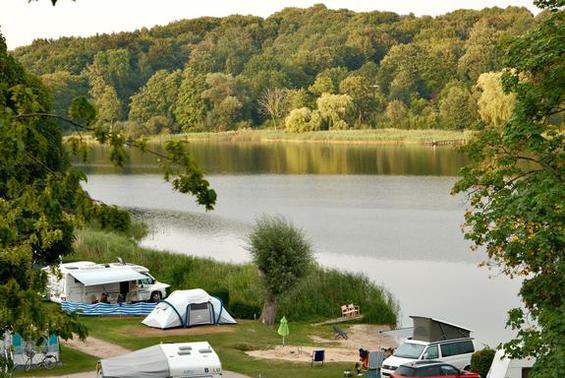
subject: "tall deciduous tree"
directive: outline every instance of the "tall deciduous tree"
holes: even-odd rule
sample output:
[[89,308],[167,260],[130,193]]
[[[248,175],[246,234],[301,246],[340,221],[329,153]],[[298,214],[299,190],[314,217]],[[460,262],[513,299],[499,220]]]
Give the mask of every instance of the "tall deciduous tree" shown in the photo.
[[439,119],[441,128],[454,129],[465,129],[470,127],[476,122],[478,117],[476,109],[476,104],[469,91],[463,83],[455,81],[448,84],[440,94],[439,99]]
[[[98,220],[102,226],[127,227],[130,215],[115,208],[95,203],[82,188],[81,183],[87,177],[71,165],[68,154],[63,146],[61,131],[54,121],[66,116],[52,114],[48,92],[39,79],[28,73],[8,54],[4,40],[0,34],[0,157],[0,259],[0,333],[17,332],[26,338],[40,339],[50,332],[68,339],[74,332],[85,337],[86,329],[75,318],[44,302],[42,296],[46,288],[46,275],[39,267],[58,263],[60,257],[71,253],[75,229],[88,221]],[[182,143],[172,142],[166,145],[163,153],[158,153],[167,179],[177,191],[194,195],[199,203],[209,209],[213,208],[216,197],[197,164],[193,161]],[[83,98],[73,101],[67,121],[74,125],[90,129],[97,141],[110,145],[112,162],[122,164],[126,145],[146,150],[142,142],[127,142],[120,134],[99,128],[88,128],[93,124],[96,113],[87,100]],[[72,151],[76,151],[77,143],[70,142]]]
[[258,102],[259,106],[261,107],[261,111],[265,116],[270,117],[273,123],[276,131],[278,125],[278,121],[283,117],[287,110],[286,107],[286,92],[284,89],[276,88],[267,88],[263,93],[261,97]]
[[487,124],[467,149],[473,162],[462,170],[463,177],[454,188],[454,192],[469,193],[470,207],[466,215],[466,236],[478,247],[483,247],[492,263],[496,263],[505,275],[523,277],[520,295],[525,307],[509,311],[508,325],[517,330],[517,337],[505,345],[506,351],[511,358],[533,356],[537,358],[531,377],[561,377],[565,369],[565,343],[564,332],[565,310],[565,137],[562,118],[553,118],[565,111],[565,63],[563,46],[565,41],[565,14],[562,0],[536,1],[537,5],[552,10],[543,16],[536,29],[512,41],[509,46],[506,62],[507,69],[502,77],[505,90],[516,95],[515,105],[509,119],[494,125]]
[[177,99],[174,108],[174,114],[179,125],[185,132],[197,129],[201,129],[205,118],[206,108],[204,101],[200,94],[206,89],[205,76],[196,74],[190,69],[186,69],[183,73],[183,78],[179,90]]
[[513,112],[516,97],[515,93],[505,93],[501,80],[502,76],[502,72],[491,72],[481,74],[478,79],[475,89],[478,99],[477,98],[478,111],[482,120],[488,125],[499,126],[503,125],[511,116]]
[[291,290],[306,276],[314,261],[310,243],[306,239],[303,231],[297,228],[282,217],[263,216],[257,220],[253,230],[249,236],[249,251],[262,277],[266,292],[266,296],[261,317],[262,322],[270,325],[274,324],[277,314],[277,303],[280,296]]
[[161,116],[167,118],[170,125],[174,122],[174,115],[173,111],[177,99],[179,87],[182,79],[182,74],[180,70],[169,72],[165,70],[160,70],[155,73],[138,93],[131,97],[129,119],[141,123],[145,123],[152,117]]
[[323,93],[317,101],[318,110],[322,118],[327,125],[327,128],[331,130],[336,129],[346,129],[350,127],[349,123],[353,108],[352,98],[348,95],[336,95],[327,93]]

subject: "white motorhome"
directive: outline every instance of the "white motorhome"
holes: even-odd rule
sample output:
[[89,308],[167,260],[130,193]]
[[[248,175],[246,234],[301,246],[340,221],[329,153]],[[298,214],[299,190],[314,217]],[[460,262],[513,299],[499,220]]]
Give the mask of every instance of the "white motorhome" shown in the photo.
[[182,343],[160,344],[115,357],[100,360],[97,377],[114,378],[222,378],[222,369],[220,359],[208,342],[192,342],[188,343]]
[[148,301],[157,302],[166,296],[166,290],[170,285],[156,281],[149,273],[147,268],[139,265],[119,263],[103,264],[98,264],[88,261],[59,264],[59,273],[52,272],[50,267],[44,268],[48,275],[47,293],[49,300],[59,303],[66,302],[92,303],[101,299],[102,292],[107,294],[109,302],[116,303],[120,294],[126,302]]
[[515,359],[510,359],[504,355],[504,351],[499,349],[496,352],[486,378],[527,378],[529,373],[535,362],[535,358]]

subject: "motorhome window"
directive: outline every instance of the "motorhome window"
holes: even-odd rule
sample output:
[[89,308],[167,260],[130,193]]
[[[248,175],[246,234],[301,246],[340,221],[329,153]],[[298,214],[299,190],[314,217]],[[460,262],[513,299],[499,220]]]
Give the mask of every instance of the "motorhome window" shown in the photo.
[[408,343],[404,343],[398,347],[394,354],[395,356],[403,358],[407,358],[418,359],[422,353],[425,348],[425,345],[416,344]]
[[149,285],[154,284],[155,281],[154,278],[149,275],[145,273],[141,273],[147,277],[147,278],[140,280],[141,285],[142,284],[146,284]]
[[439,356],[438,349],[437,345],[432,345],[434,346],[429,346],[424,354],[423,360],[424,359],[437,359]]
[[204,310],[208,309],[208,303],[201,303],[199,304],[191,304],[190,306],[191,310]]

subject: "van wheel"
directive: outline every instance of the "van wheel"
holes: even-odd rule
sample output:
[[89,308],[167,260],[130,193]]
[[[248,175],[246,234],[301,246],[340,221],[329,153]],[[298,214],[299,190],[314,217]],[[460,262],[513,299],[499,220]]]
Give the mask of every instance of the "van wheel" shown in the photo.
[[470,365],[466,365],[468,366],[465,366],[463,370],[468,371],[470,371]]
[[161,293],[156,291],[157,292],[153,292],[150,297],[150,301],[154,303],[159,302],[162,298],[162,297]]

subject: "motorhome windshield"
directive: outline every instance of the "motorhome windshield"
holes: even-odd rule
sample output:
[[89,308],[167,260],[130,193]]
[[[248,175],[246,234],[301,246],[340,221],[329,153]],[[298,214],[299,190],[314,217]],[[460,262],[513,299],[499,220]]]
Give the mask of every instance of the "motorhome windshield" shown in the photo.
[[408,343],[403,343],[395,350],[394,356],[404,358],[418,359],[422,353],[426,346],[424,345]]
[[140,280],[142,284],[145,284],[150,285],[155,283],[155,279],[149,274],[144,272],[142,272],[143,275],[147,277],[147,278]]

